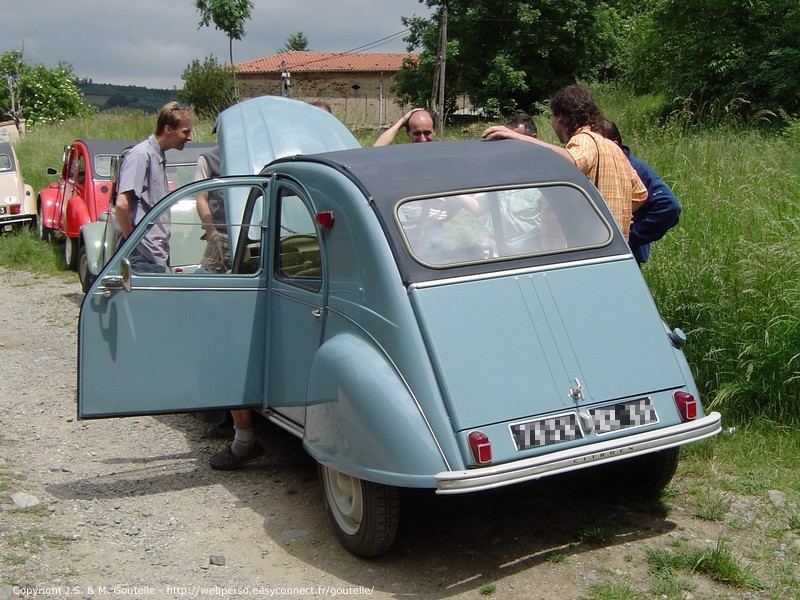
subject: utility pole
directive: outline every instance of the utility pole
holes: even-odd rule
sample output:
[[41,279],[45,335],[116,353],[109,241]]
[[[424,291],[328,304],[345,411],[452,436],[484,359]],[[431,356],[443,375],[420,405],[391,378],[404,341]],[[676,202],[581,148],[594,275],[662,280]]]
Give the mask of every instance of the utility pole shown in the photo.
[[445,108],[445,78],[446,64],[448,4],[446,1],[442,8],[439,45],[435,70],[432,94],[431,99],[431,105],[434,113],[435,125],[436,129],[442,130],[445,118],[444,112]]
[[286,65],[285,61],[281,61],[281,96],[289,96],[289,89],[291,85],[291,81],[290,79],[291,75]]

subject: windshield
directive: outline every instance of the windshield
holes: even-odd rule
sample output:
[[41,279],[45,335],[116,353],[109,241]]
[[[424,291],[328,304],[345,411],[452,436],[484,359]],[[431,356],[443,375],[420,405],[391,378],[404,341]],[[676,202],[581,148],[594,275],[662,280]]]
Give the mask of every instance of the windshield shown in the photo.
[[396,218],[408,248],[415,260],[425,265],[440,267],[483,261],[562,252],[602,246],[612,242],[611,228],[580,189],[568,185],[549,186],[496,190],[472,194],[463,194],[412,200],[398,204]]

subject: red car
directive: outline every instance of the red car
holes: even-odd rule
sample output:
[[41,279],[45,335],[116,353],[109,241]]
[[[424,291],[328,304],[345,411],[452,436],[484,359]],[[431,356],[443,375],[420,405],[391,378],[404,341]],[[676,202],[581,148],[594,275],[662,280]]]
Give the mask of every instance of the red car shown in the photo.
[[[89,139],[76,141],[65,147],[59,183],[54,182],[39,192],[37,200],[37,222],[39,237],[44,240],[50,239],[56,231],[64,241],[64,263],[68,269],[78,269],[83,243],[80,233],[82,225],[100,220],[102,215],[107,212],[112,192],[112,174],[114,159],[119,156],[128,148],[139,142],[130,140]],[[193,181],[198,157],[200,153],[213,147],[214,143],[188,143],[183,151],[171,150],[167,152],[167,173],[170,191]],[[58,170],[48,167],[48,175],[59,175]],[[85,269],[79,269],[79,274],[84,284]]]
[[[48,240],[55,231],[64,239],[64,262],[68,269],[76,269],[79,246],[80,227],[87,223],[97,221],[99,216],[107,210],[111,193],[112,158],[121,154],[124,149],[138,143],[130,140],[77,140],[65,147],[59,183],[53,182],[46,188],[39,191],[37,199],[37,224],[40,239]],[[48,167],[47,175],[59,175],[58,170]]]

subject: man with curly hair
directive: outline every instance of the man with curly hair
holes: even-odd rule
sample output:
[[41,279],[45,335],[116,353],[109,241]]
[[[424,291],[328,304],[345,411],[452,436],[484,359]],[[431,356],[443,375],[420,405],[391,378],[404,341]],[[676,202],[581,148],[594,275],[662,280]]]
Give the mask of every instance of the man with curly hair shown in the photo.
[[647,190],[620,148],[602,134],[605,119],[588,89],[577,85],[571,85],[557,92],[551,99],[552,127],[558,138],[566,146],[562,147],[511,130],[507,127],[495,126],[487,128],[481,137],[488,139],[515,139],[544,146],[556,152],[577,166],[595,185],[605,200],[627,240],[631,223],[632,214],[643,204],[647,197]]

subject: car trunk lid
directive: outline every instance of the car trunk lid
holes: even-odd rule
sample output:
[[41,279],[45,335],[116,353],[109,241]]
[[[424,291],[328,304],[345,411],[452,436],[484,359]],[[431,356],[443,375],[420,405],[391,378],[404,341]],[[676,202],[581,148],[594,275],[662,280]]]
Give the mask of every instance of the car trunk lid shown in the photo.
[[413,289],[411,295],[454,427],[457,431],[590,405],[682,386],[684,382],[655,305],[633,260],[614,260],[527,273],[448,283]]

